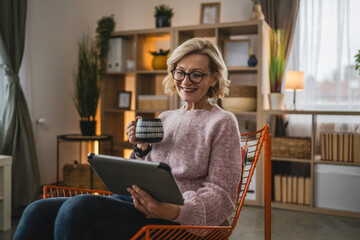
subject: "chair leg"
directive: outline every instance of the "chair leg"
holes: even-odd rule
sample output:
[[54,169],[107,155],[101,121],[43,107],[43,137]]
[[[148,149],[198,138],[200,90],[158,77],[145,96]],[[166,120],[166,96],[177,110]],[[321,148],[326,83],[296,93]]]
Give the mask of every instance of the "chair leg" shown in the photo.
[[264,150],[265,170],[265,210],[265,240],[271,240],[271,135],[267,134],[265,138],[265,152]]

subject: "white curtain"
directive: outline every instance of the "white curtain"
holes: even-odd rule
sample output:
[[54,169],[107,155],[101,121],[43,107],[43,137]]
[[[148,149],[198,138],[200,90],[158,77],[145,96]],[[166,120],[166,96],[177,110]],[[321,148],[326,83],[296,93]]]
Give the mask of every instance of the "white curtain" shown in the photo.
[[[305,72],[305,87],[304,91],[296,92],[296,109],[305,109],[360,110],[360,80],[359,73],[355,69],[355,56],[360,48],[360,33],[359,29],[360,15],[358,12],[360,8],[360,0],[301,0],[298,17],[295,29],[293,42],[289,57],[285,71],[290,70],[296,70]],[[290,116],[288,129],[294,129],[290,125],[301,123],[307,125],[300,116]],[[293,92],[286,92],[286,106],[291,109]],[[294,135],[303,135],[299,132]],[[299,131],[304,133],[304,129]]]
[[[0,117],[1,115],[2,117],[3,108],[4,110],[5,94],[5,79],[4,72],[0,70]],[[1,116],[0,118],[0,126],[2,122],[2,121]]]

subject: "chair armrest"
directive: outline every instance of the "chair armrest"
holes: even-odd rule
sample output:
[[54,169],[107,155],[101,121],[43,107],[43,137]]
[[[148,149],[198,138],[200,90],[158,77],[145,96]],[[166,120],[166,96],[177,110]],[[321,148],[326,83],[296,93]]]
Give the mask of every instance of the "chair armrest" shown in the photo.
[[231,227],[223,226],[194,226],[172,225],[146,225],[130,239],[132,240],[143,239],[188,239],[227,239],[231,236],[232,229]]
[[71,197],[83,194],[88,194],[99,195],[108,196],[113,194],[112,192],[108,191],[97,190],[85,189],[78,188],[64,187],[57,186],[45,185],[43,188],[43,199],[49,198],[60,197]]

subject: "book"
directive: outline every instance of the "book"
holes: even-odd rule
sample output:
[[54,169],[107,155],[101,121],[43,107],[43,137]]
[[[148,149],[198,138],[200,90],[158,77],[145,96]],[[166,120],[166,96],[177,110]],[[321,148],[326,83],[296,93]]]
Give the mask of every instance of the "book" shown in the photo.
[[290,175],[288,175],[287,178],[287,203],[292,203],[292,176]]
[[305,185],[304,178],[303,176],[299,176],[298,179],[298,186],[297,190],[298,188],[297,200],[298,204],[304,204],[304,189]]
[[342,133],[338,133],[338,161],[339,161],[343,162],[344,160],[344,135],[346,134]]
[[304,204],[306,205],[310,205],[311,203],[311,182],[309,177],[306,177],[304,181],[305,182],[304,193]]
[[296,203],[295,204],[297,203],[298,187],[298,177],[294,175],[293,177],[292,175],[292,203]]
[[350,139],[350,135],[349,133],[345,133],[343,137],[343,158],[344,162],[349,162],[349,151],[350,147],[349,145]]
[[330,132],[326,132],[326,157],[325,159],[327,160],[331,160],[331,154],[332,156],[331,151],[332,153],[331,148],[331,134]]
[[353,162],[353,134],[349,134],[349,162]]
[[336,161],[338,161],[338,134],[334,132],[332,134],[332,156],[331,160]]
[[320,141],[321,155],[321,159],[324,160],[326,159],[326,143],[325,138],[326,134],[323,132],[321,132],[320,135]]
[[278,174],[274,176],[274,201],[279,202],[281,202],[281,192],[282,194],[281,185],[281,174]]
[[357,134],[353,134],[353,162],[356,163],[360,163],[360,134],[356,133]]
[[286,175],[282,175],[281,178],[281,200],[283,203],[287,203],[287,177]]

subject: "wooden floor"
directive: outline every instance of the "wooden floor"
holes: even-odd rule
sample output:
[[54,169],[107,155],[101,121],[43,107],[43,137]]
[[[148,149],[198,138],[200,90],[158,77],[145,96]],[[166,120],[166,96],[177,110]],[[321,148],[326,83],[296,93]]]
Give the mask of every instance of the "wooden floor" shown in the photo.
[[[341,239],[352,240],[360,240],[360,219],[319,214],[301,212],[277,209],[272,209],[272,240],[309,240],[313,239],[320,240],[337,240]],[[260,207],[244,206],[240,215],[239,221],[235,230],[230,240],[244,239],[255,240],[260,240],[264,239],[264,209]],[[0,232],[0,240],[11,240],[15,232],[19,219],[12,219],[12,229],[4,232]]]

